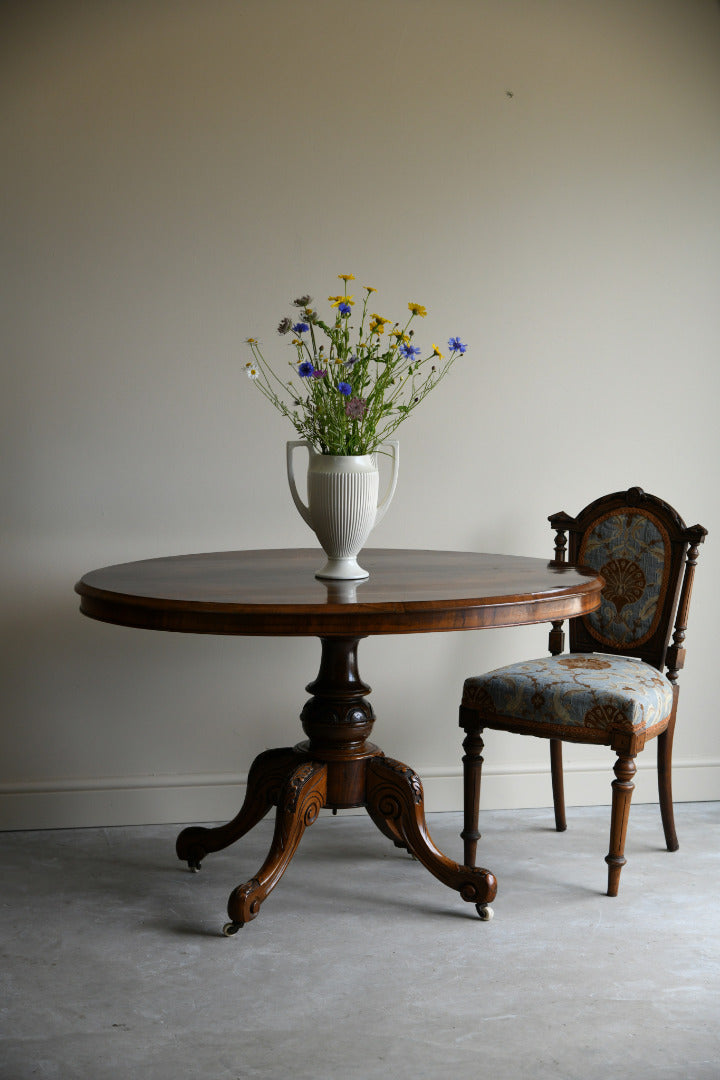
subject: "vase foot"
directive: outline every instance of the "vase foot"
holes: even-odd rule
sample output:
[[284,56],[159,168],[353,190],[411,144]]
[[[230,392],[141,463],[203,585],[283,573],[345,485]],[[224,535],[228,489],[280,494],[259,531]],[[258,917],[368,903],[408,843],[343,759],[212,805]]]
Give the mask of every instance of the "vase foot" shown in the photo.
[[356,557],[338,558],[329,557],[324,567],[315,574],[315,578],[329,580],[361,580],[369,577],[369,572],[363,569],[358,563]]

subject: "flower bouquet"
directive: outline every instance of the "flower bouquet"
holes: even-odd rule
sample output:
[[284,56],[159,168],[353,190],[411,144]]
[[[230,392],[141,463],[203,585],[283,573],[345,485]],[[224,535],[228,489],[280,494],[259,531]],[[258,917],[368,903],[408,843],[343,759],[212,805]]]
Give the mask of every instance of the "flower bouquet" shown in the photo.
[[324,321],[314,308],[312,298],[305,294],[292,302],[299,312],[296,320],[284,316],[277,329],[281,335],[292,334],[293,359],[289,361],[290,374],[283,379],[266,361],[257,338],[247,338],[253,359],[247,363],[247,375],[270,402],[291,421],[299,435],[322,455],[366,455],[374,452],[442,380],[457,357],[467,350],[458,337],[449,338],[446,355],[434,343],[426,356],[414,342],[413,320],[427,315],[425,307],[412,301],[408,306],[410,314],[403,324],[367,310],[374,288],[366,285],[358,325],[352,325],[355,297],[347,292],[354,275],[342,274],[337,277],[344,283],[343,294],[328,297],[335,317]]

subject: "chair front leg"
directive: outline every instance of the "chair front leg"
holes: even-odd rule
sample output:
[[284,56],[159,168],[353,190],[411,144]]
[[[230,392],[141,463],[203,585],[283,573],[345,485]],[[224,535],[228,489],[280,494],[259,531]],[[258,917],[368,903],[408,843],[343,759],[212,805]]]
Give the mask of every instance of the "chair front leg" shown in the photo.
[[620,873],[625,863],[624,850],[631,799],[634,788],[633,778],[637,772],[634,757],[619,753],[614,769],[616,778],[612,783],[612,809],[609,852],[605,860],[608,865],[608,883],[607,896],[618,896]]
[[461,717],[461,725],[467,734],[463,743],[464,755],[462,759],[463,765],[464,813],[464,826],[460,836],[464,842],[464,865],[473,867],[476,865],[477,842],[482,837],[478,830],[481,777],[483,761],[482,752],[484,745],[481,735],[482,729],[478,724],[476,715],[467,713],[463,710]]

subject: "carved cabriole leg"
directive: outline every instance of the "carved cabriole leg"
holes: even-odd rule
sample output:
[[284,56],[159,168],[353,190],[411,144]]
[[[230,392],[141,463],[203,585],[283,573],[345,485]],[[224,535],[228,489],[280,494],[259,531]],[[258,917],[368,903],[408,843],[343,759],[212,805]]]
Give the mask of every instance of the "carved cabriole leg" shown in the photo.
[[458,891],[464,901],[484,905],[493,900],[496,894],[497,885],[494,875],[487,870],[458,864],[446,857],[437,849],[428,835],[424,811],[422,786],[419,777],[405,764],[383,757],[375,757],[367,763],[367,806],[374,821],[380,816],[401,836],[409,851],[442,883]]
[[481,837],[479,830],[479,811],[484,742],[481,736],[482,728],[470,728],[467,712],[461,720],[467,736],[463,742],[464,755],[463,759],[464,826],[461,835],[464,845],[464,863],[468,866],[476,866],[477,843]]
[[621,871],[626,862],[624,851],[630,805],[634,785],[633,781],[636,771],[634,757],[619,753],[614,769],[616,778],[612,784],[612,809],[609,852],[605,860],[608,865],[608,896],[617,896]]
[[550,748],[552,786],[556,831],[565,831],[567,827],[565,809],[562,746],[562,741],[558,739],[550,739]]
[[305,762],[297,767],[286,782],[278,803],[274,835],[268,856],[255,877],[237,888],[230,895],[227,911],[233,925],[239,927],[256,917],[262,903],[280,879],[292,858],[305,831],[317,818],[321,809],[325,805],[327,784],[327,767],[323,763]]
[[662,821],[667,850],[672,852],[678,850],[679,844],[675,828],[672,792],[672,752],[676,713],[674,707],[667,729],[658,737],[657,748],[657,760],[659,801]]
[[176,850],[179,860],[188,862],[191,869],[198,869],[202,860],[207,854],[221,850],[229,846],[252,829],[267,813],[272,806],[276,805],[281,788],[292,768],[301,760],[297,752],[291,748],[280,748],[266,751],[256,758],[249,771],[244,802],[237,816],[227,824],[213,828],[194,826],[184,829],[179,835],[176,842]]

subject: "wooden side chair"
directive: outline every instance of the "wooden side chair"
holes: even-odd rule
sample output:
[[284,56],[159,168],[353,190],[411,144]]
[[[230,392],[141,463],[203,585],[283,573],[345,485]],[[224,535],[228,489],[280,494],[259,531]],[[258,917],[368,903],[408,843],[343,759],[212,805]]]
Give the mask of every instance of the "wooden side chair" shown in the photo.
[[549,739],[556,829],[566,829],[562,761],[562,741],[609,745],[618,757],[614,767],[607,895],[616,897],[623,865],[626,830],[638,753],[656,736],[660,811],[668,850],[677,850],[671,787],[671,755],[679,692],[678,673],[685,661],[684,641],[698,550],[708,531],[699,525],[688,528],[675,510],[663,501],[637,487],[596,499],[574,519],[562,511],[548,518],[556,534],[554,563],[565,563],[569,537],[569,563],[595,568],[606,580],[600,608],[591,614],[570,620],[568,654],[561,622],[553,622],[549,642],[550,656],[511,665],[465,680],[459,722],[464,731],[464,862],[475,866],[484,728],[497,729]]

